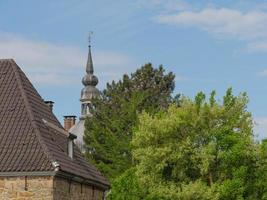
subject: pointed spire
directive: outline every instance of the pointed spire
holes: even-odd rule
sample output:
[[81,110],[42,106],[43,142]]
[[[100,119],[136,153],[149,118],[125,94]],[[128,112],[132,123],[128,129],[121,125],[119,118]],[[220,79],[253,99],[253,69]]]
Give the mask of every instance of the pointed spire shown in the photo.
[[83,78],[82,81],[84,88],[83,88],[81,93],[81,97],[80,101],[82,102],[82,116],[89,115],[89,111],[87,109],[88,105],[93,98],[98,98],[100,97],[100,93],[96,86],[98,83],[98,79],[94,74],[93,62],[92,58],[91,47],[91,36],[92,32],[90,32],[89,37],[89,48],[87,61],[86,68],[86,73]]
[[89,74],[93,74],[94,72],[93,64],[91,52],[91,44],[89,44],[88,61],[87,59],[86,72]]
[[91,52],[91,40],[93,33],[93,31],[91,31],[89,32],[88,41],[89,44],[88,48],[89,46],[88,56],[86,68],[86,72],[89,74],[93,74],[94,72],[92,57]]
[[89,49],[87,62],[86,69],[86,74],[83,78],[82,82],[84,85],[85,86],[93,86],[95,87],[98,83],[98,78],[93,74],[94,72],[92,57],[91,50],[91,45],[89,45]]

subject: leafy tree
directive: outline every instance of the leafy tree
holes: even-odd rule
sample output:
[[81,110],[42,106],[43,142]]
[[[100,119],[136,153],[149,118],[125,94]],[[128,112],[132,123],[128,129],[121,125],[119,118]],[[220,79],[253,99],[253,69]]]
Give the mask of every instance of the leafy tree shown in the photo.
[[260,199],[267,200],[267,162],[267,141],[265,138],[259,146],[258,151],[258,158],[257,169],[258,167],[257,174],[257,179],[256,186],[258,191],[257,195],[255,199]]
[[166,111],[161,111],[155,115],[144,112],[139,118],[139,123],[134,133],[132,142],[133,148],[133,157],[137,163],[136,168],[136,174],[141,184],[147,185],[148,195],[151,199],[156,199],[201,200],[231,200],[254,199],[267,199],[259,195],[259,191],[258,186],[261,185],[261,190],[265,195],[266,185],[266,177],[257,185],[258,172],[260,164],[257,165],[259,159],[257,145],[253,139],[253,125],[251,115],[247,110],[248,97],[245,93],[235,96],[232,93],[231,87],[227,91],[221,104],[215,98],[215,92],[212,92],[210,97],[207,101],[205,95],[201,92],[196,96],[194,101],[183,97],[178,108],[175,104]]
[[115,179],[115,180],[112,185],[112,189],[108,195],[108,199],[111,200],[134,200],[147,199],[147,194],[146,187],[142,186],[139,182],[139,180],[137,176],[136,175],[136,170],[134,167],[125,171],[122,175]]
[[94,163],[99,170],[112,180],[121,174],[132,166],[132,158],[130,144],[132,137],[133,127],[135,127],[137,122],[137,115],[144,110],[148,113],[152,114],[157,112],[161,109],[166,109],[172,100],[171,94],[174,89],[174,79],[175,77],[173,73],[166,73],[162,66],[154,69],[151,64],[146,64],[130,76],[124,75],[121,81],[109,83],[104,91],[101,99],[94,99],[92,106],[97,109],[92,109],[92,116],[85,122],[86,129],[84,138],[86,145],[86,155],[89,160]]

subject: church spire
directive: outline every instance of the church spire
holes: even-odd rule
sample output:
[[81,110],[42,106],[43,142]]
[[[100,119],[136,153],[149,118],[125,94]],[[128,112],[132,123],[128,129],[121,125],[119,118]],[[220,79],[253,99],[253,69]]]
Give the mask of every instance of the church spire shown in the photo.
[[89,74],[93,74],[94,72],[92,57],[91,52],[91,39],[93,32],[91,31],[89,32],[88,41],[89,45],[88,48],[89,46],[88,56],[86,68],[86,72]]
[[94,73],[93,63],[92,59],[91,50],[91,45],[89,42],[89,49],[87,62],[86,71],[87,73],[92,74]]
[[95,98],[99,98],[100,97],[100,93],[96,86],[98,83],[98,79],[94,74],[93,62],[91,50],[91,35],[89,35],[89,48],[87,61],[86,68],[86,73],[83,78],[82,81],[84,87],[81,92],[81,98],[80,100],[82,105],[81,110],[81,118],[85,118],[86,116],[90,116],[90,109],[91,100]]
[[98,83],[98,78],[94,75],[94,71],[92,58],[91,49],[91,45],[89,45],[89,48],[87,61],[86,70],[86,74],[83,78],[82,82],[84,85],[85,86],[91,86],[95,87]]

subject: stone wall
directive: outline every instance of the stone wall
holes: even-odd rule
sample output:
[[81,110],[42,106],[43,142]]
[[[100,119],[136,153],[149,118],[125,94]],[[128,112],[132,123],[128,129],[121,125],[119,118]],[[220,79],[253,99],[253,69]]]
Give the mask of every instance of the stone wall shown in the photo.
[[103,198],[104,192],[95,188],[94,187],[79,183],[73,181],[69,181],[65,179],[59,178],[56,177],[54,180],[54,199],[57,200],[103,200]]
[[103,200],[104,192],[94,187],[60,178],[56,177],[47,177],[43,176],[43,177],[0,177],[0,200],[61,200]]
[[0,200],[53,200],[53,177],[0,177]]

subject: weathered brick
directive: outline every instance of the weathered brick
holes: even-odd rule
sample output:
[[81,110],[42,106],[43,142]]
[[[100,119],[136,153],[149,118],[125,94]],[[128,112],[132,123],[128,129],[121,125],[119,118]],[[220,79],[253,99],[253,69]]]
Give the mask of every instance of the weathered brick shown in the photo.
[[[27,177],[25,181],[25,177],[14,177],[10,178],[0,178],[0,200],[5,200],[9,199],[14,200],[102,200],[103,195],[104,195],[103,191],[97,189],[87,185],[57,177]],[[25,182],[27,186],[27,190],[25,190]]]
[[4,188],[5,184],[5,181],[0,179],[0,189]]
[[25,177],[1,177],[0,181],[2,188],[0,191],[0,200],[12,199],[13,200],[31,200],[42,199],[53,200],[53,177],[27,177],[25,181]]

